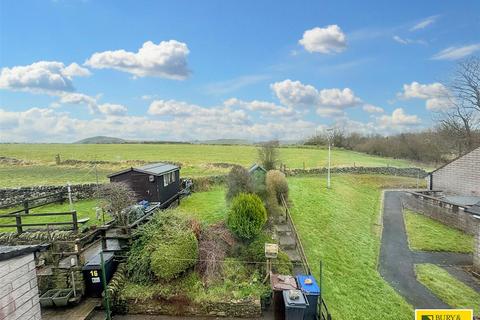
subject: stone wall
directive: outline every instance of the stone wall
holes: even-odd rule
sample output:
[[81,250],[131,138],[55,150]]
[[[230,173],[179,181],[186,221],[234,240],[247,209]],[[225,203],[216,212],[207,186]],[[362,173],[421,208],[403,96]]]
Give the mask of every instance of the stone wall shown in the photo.
[[475,235],[478,231],[478,225],[480,220],[476,219],[473,215],[466,212],[462,209],[458,207],[454,207],[457,209],[442,207],[434,204],[429,201],[416,198],[411,194],[407,193],[403,198],[403,206],[415,212],[420,213],[444,224],[460,230],[471,235]]
[[[28,199],[40,197],[57,193],[62,192],[67,192],[67,186],[34,186],[30,187],[12,188],[4,189],[0,189],[0,207],[6,206],[10,204],[21,202]],[[95,184],[78,184],[76,185],[72,185],[71,188],[73,198],[78,200],[92,198],[96,189],[97,185]]]
[[[428,173],[424,170],[417,168],[408,168],[386,167],[332,167],[331,170],[331,174],[376,174],[398,176],[411,177],[416,178],[418,177],[422,179],[426,177]],[[287,176],[306,174],[327,174],[328,169],[324,167],[320,168],[302,169],[287,169],[285,172]]]
[[0,261],[0,319],[14,319],[37,320],[41,320],[41,315],[34,257],[33,252],[25,255],[9,259],[4,261]]
[[431,174],[432,184],[432,190],[442,190],[446,193],[463,195],[480,196],[480,147],[471,152],[455,160],[435,171]]
[[474,245],[473,262],[473,266],[476,272],[480,273],[480,218],[466,212],[457,206],[452,206],[451,208],[443,207],[434,204],[428,199],[424,199],[424,200],[416,198],[411,194],[406,194],[403,198],[403,206],[406,208],[434,219],[448,226],[450,226],[465,232],[474,236],[475,240]]
[[[477,273],[480,274],[480,231],[479,229],[475,238],[475,245],[473,259],[474,268]],[[479,227],[480,229],[480,225],[479,223]]]
[[[200,304],[189,303],[186,298],[179,297],[177,302],[174,297],[169,301],[157,299],[149,299],[145,300],[140,303],[135,299],[122,301],[120,309],[123,313],[132,314],[155,315],[190,316],[201,316],[222,317],[231,318],[235,317],[252,319],[261,317],[262,313],[260,300],[244,301],[212,302],[207,302]],[[114,311],[119,309],[114,306]]]

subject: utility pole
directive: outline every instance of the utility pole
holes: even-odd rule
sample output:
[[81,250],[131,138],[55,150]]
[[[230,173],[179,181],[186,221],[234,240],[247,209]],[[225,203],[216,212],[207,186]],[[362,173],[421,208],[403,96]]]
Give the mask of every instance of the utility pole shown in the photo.
[[328,130],[327,128],[328,147],[328,161],[327,180],[327,188],[330,189],[331,187],[331,146],[331,139],[332,141],[331,133],[333,130],[333,128],[329,128]]

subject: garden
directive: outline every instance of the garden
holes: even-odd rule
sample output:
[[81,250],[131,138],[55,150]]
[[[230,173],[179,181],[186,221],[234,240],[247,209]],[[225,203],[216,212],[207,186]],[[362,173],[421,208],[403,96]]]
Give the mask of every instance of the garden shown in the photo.
[[280,250],[270,269],[267,269],[267,259],[265,255],[265,243],[277,243],[272,226],[279,213],[281,196],[288,198],[288,183],[283,173],[276,170],[257,176],[241,166],[234,166],[227,177],[226,187],[214,186],[209,190],[195,193],[183,200],[179,207],[157,212],[149,222],[138,229],[133,236],[134,240],[125,263],[121,265],[110,286],[114,300],[114,306],[117,312],[163,314],[239,316],[259,316],[263,307],[269,304],[271,292],[268,276],[270,271],[281,274],[292,274],[294,268],[287,255]]

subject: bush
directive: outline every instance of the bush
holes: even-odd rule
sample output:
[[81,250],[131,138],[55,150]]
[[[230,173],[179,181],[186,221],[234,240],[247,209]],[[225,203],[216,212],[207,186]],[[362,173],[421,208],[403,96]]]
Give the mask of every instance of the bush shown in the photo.
[[227,177],[227,191],[226,196],[227,200],[231,200],[240,193],[253,193],[254,189],[254,184],[251,176],[247,169],[243,167],[239,166],[234,166],[230,171]]
[[259,149],[258,150],[258,156],[259,160],[263,167],[267,170],[271,170],[275,169],[279,161],[279,151],[278,153],[279,142],[277,141],[268,141],[270,142],[263,143]]
[[231,231],[241,238],[246,240],[250,240],[257,236],[262,230],[267,220],[267,215],[266,210],[260,198],[256,195],[252,194],[241,193],[233,199],[231,208],[227,217],[227,224]]
[[236,244],[236,240],[230,231],[226,226],[224,222],[221,222],[210,226],[202,230],[199,239],[199,261],[196,267],[196,269],[201,276],[204,283],[209,284],[218,278],[221,273],[222,262]]
[[170,211],[156,213],[151,221],[140,228],[135,234],[136,239],[133,242],[127,258],[127,273],[132,282],[139,283],[148,283],[156,279],[171,279],[177,276],[195,264],[198,257],[198,243],[194,233],[191,227],[192,223],[182,215],[177,214]]
[[158,240],[153,243],[156,247],[151,256],[151,270],[158,279],[167,280],[171,280],[189,268],[194,266],[198,258],[198,242],[192,230],[183,230],[183,232],[179,232],[174,235],[172,235],[167,239]]
[[[262,262],[266,262],[265,251],[265,243],[278,243],[270,235],[266,233],[262,233],[252,242],[246,246],[241,249],[239,254],[241,259],[248,262],[255,263]],[[276,259],[273,259],[272,268],[272,272],[280,274],[293,274],[293,265],[290,260],[287,254],[280,250]]]
[[277,170],[271,170],[267,172],[266,179],[266,186],[269,198],[276,199],[278,204],[281,204],[281,195],[283,195],[286,201],[288,198],[288,192],[289,192],[287,180],[285,176],[281,171]]

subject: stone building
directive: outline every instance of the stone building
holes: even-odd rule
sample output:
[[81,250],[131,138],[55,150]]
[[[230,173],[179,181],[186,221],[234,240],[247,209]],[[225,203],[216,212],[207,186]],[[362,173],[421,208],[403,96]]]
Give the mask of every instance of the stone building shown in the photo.
[[473,197],[480,197],[480,147],[468,153],[455,159],[433,171],[429,175],[429,190],[441,190],[445,195],[449,194]]
[[11,320],[21,319],[30,320],[41,320],[41,314],[34,256],[34,252],[39,250],[39,246],[0,246],[0,319]]

